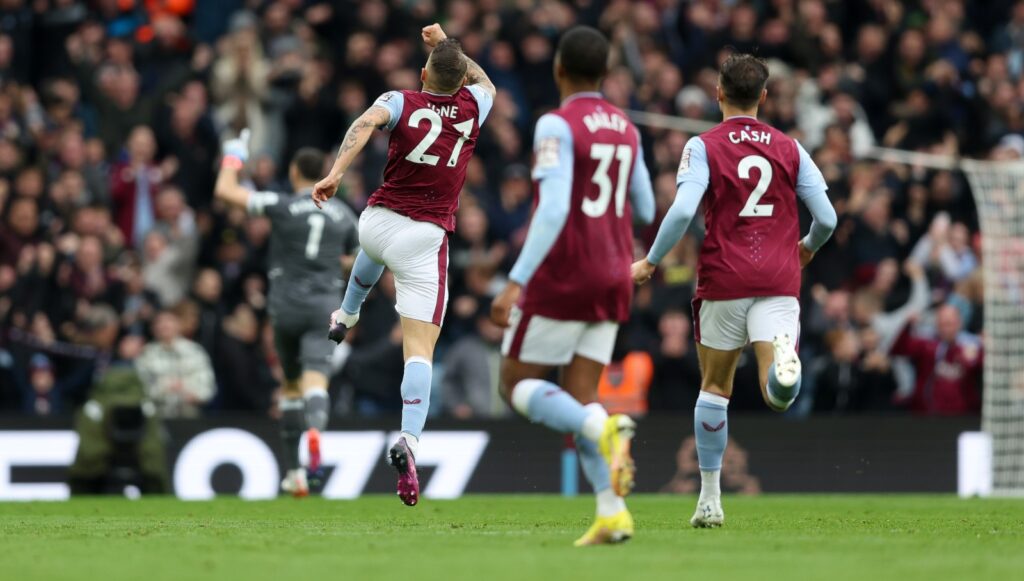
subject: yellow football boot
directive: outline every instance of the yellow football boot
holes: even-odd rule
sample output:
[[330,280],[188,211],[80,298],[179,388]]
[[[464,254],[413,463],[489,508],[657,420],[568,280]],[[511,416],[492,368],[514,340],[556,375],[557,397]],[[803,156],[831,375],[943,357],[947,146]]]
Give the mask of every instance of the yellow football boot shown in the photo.
[[605,422],[604,428],[599,441],[599,449],[609,467],[612,488],[616,495],[624,497],[630,493],[634,485],[635,465],[630,453],[631,441],[635,433],[636,423],[628,416],[621,414],[616,414],[609,417]]
[[584,535],[574,542],[575,547],[589,546],[593,545],[622,543],[630,539],[634,533],[634,522],[629,510],[623,510],[610,517],[597,517],[595,522]]

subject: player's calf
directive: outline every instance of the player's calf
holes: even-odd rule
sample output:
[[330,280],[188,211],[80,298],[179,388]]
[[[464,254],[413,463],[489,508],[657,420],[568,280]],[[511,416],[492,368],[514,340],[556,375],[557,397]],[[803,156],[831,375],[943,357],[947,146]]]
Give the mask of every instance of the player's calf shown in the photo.
[[358,322],[360,309],[367,296],[382,274],[384,269],[384,265],[374,261],[364,251],[360,250],[356,257],[342,303],[341,308],[332,313],[329,325],[329,339],[337,343],[343,340],[348,330]]
[[[286,477],[281,489],[298,497],[308,495],[305,472],[302,468],[299,457],[299,444],[302,434],[305,429],[304,402],[300,397],[286,397],[280,401],[281,417],[281,433],[286,471]],[[297,475],[301,472],[301,478]]]
[[605,428],[607,416],[602,407],[598,412],[599,406],[584,406],[570,394],[551,382],[538,379],[525,379],[515,384],[510,398],[513,409],[534,423],[539,423],[561,433],[579,434],[594,442],[598,442]]
[[699,395],[694,414],[694,426],[701,479],[701,490],[696,511],[690,522],[695,527],[720,527],[724,519],[721,504],[720,478],[723,458],[728,440],[728,422],[727,418],[728,398],[704,390]]

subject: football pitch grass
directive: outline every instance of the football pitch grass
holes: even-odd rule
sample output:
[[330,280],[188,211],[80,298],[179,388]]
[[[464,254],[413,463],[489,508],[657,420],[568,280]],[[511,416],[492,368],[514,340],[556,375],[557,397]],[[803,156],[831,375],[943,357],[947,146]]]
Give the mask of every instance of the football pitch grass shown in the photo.
[[726,527],[715,530],[692,530],[687,522],[694,505],[694,497],[638,496],[628,499],[637,524],[637,537],[623,545],[574,549],[571,542],[589,526],[594,503],[589,495],[571,499],[544,495],[474,496],[452,501],[425,500],[415,508],[404,507],[394,496],[368,496],[355,501],[327,501],[317,498],[253,502],[225,498],[210,502],[184,502],[168,498],[124,499],[86,498],[63,503],[0,503],[0,578],[20,581],[68,579],[155,581],[166,579],[201,580],[458,580],[739,579],[853,579],[875,581],[886,579],[1024,579],[1024,500],[961,500],[951,496],[891,495],[776,495],[725,498]]

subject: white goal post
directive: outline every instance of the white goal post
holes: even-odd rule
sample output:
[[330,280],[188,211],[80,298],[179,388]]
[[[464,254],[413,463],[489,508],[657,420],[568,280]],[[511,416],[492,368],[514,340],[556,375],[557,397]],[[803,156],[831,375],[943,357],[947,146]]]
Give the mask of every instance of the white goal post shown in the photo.
[[[992,436],[992,492],[996,495],[1024,495],[1024,161],[1004,162],[971,160],[888,148],[875,147],[860,158],[934,169],[963,171],[976,202],[982,236],[982,253],[984,284],[984,348],[985,352],[982,421],[982,430]],[[716,123],[640,111],[627,111],[628,116],[638,125],[684,132],[696,135],[715,127]]]
[[993,493],[997,495],[1024,495],[1024,162],[991,162],[963,160],[960,165],[968,180],[976,202],[982,236],[985,308],[984,319],[984,382],[982,430],[992,435],[992,477]]

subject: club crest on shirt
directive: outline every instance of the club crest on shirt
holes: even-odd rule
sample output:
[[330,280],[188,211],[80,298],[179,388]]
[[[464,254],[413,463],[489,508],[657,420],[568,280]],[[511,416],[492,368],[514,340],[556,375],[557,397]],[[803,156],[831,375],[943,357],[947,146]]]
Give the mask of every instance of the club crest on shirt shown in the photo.
[[536,161],[536,167],[539,169],[553,168],[559,166],[559,161],[560,140],[556,137],[548,137],[540,140],[537,148]]

